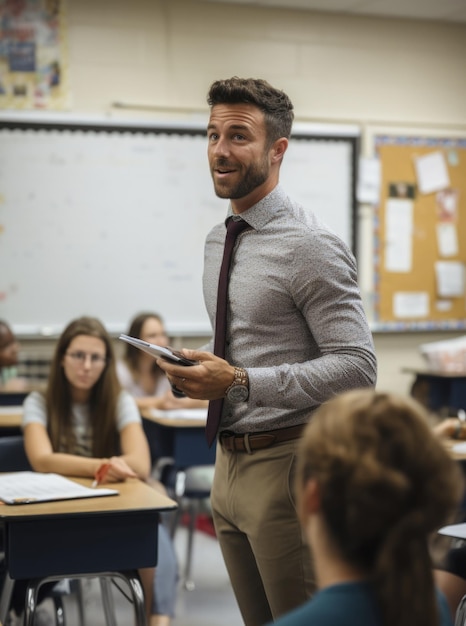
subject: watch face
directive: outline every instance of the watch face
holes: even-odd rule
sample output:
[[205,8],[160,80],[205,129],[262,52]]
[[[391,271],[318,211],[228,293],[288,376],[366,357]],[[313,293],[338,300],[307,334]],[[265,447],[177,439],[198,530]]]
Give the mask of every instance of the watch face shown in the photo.
[[249,390],[247,386],[243,385],[235,385],[227,392],[227,397],[230,402],[236,403],[246,401],[249,395]]

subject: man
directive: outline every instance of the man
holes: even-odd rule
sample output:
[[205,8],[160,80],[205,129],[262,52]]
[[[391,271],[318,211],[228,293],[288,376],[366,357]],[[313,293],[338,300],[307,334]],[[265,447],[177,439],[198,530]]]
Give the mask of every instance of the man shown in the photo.
[[[212,400],[224,398],[218,440],[212,502],[215,527],[240,610],[246,626],[260,626],[306,601],[315,587],[308,549],[302,537],[291,491],[295,449],[303,426],[319,405],[344,390],[375,385],[376,362],[372,340],[362,306],[357,281],[355,259],[345,244],[312,214],[290,199],[279,185],[279,169],[288,145],[293,118],[293,106],[288,96],[262,80],[235,78],[213,82],[209,92],[208,157],[216,195],[231,199],[227,219],[241,217],[249,227],[238,236],[229,275],[225,359],[213,355],[211,343],[204,351],[183,350],[186,357],[199,361],[198,365],[184,368],[159,359],[158,363],[167,373],[174,387],[191,397]],[[211,322],[215,326],[218,281],[225,239],[225,221],[208,233],[205,250],[204,295]]]

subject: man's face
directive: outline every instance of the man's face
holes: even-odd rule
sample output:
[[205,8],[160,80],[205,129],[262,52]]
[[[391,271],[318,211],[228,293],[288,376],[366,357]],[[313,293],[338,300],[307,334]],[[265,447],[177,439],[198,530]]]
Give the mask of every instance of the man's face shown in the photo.
[[261,187],[265,187],[270,175],[270,152],[266,147],[266,132],[263,112],[253,105],[248,104],[222,105],[212,107],[208,128],[208,155],[210,168],[216,194],[221,198],[240,199],[255,195],[259,190],[259,197],[251,205],[266,194],[260,192]]

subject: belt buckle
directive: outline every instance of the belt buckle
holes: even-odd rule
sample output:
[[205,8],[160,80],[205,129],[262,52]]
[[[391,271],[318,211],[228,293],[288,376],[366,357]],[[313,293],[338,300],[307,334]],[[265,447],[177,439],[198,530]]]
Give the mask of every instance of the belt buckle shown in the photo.
[[220,432],[220,440],[221,440],[233,437],[235,436],[235,433],[232,431],[226,430],[224,430]]
[[224,448],[226,450],[231,452],[235,449],[234,442],[235,433],[231,431],[225,430],[220,433],[219,437],[220,443]]

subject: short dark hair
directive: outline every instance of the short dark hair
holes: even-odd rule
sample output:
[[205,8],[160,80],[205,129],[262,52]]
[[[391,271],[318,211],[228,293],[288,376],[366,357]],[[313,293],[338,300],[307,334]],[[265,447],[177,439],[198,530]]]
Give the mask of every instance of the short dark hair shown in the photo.
[[210,107],[221,104],[238,104],[245,103],[252,104],[259,108],[264,114],[267,135],[267,139],[270,145],[279,138],[283,137],[290,138],[292,124],[294,116],[292,103],[290,99],[284,92],[273,87],[266,80],[251,78],[244,79],[235,76],[231,78],[213,82],[208,92],[207,101]]

